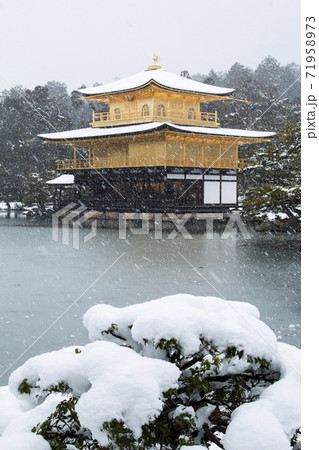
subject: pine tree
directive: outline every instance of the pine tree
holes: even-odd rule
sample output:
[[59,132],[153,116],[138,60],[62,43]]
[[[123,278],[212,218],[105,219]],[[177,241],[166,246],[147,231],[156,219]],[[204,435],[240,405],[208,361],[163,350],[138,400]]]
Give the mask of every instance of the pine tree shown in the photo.
[[254,165],[244,168],[244,174],[248,186],[244,193],[243,207],[245,216],[262,219],[271,218],[288,219],[294,227],[298,226],[301,214],[300,207],[300,188],[301,140],[300,125],[287,125],[278,133],[277,140],[274,146],[265,149],[257,154]]
[[[250,323],[250,314],[244,311],[248,304],[241,310],[220,299],[185,296],[181,302],[179,295],[155,301],[139,305],[136,311],[129,307],[115,313],[116,308],[105,305],[106,315],[99,309],[99,329],[95,335],[98,340],[84,347],[72,347],[33,358],[15,371],[9,383],[11,391],[19,398],[36,408],[50,396],[60,393],[55,410],[48,411],[48,416],[36,417],[31,431],[42,436],[55,449],[75,448],[85,450],[145,450],[150,449],[180,450],[187,446],[201,445],[208,448],[212,442],[218,448],[225,449],[222,440],[232,419],[232,414],[240,405],[255,403],[264,391],[284,376],[275,356],[277,352],[262,345],[260,350],[246,341],[253,328],[246,332],[247,323],[256,324],[256,334],[264,332],[256,318]],[[117,392],[109,407],[97,412],[94,422],[88,424],[81,409],[90,394],[89,407],[95,413],[96,399],[103,398],[106,405],[113,389]],[[203,323],[203,314],[211,314],[211,321],[218,315],[227,323],[225,331],[219,330],[215,333],[216,323],[210,327]],[[147,371],[148,383],[141,396],[126,380],[145,383],[140,367]],[[146,406],[148,394],[154,392],[161,402],[156,408]],[[129,409],[132,404],[132,397],[138,407],[135,414],[144,420],[131,421]],[[168,311],[161,315],[161,331],[156,330],[157,311]],[[95,328],[95,307],[88,314],[90,326]],[[228,339],[227,326],[234,322],[233,336]],[[53,377],[49,375],[51,366],[56,368]],[[173,315],[167,309],[168,303],[173,309]],[[246,323],[242,325],[243,313]],[[186,318],[193,314],[192,321]]]
[[31,206],[35,206],[35,213],[41,216],[45,216],[48,208],[52,210],[52,206],[54,206],[49,204],[54,202],[54,187],[50,186],[46,182],[54,176],[54,172],[47,171],[49,172],[41,174],[36,173],[32,173],[26,177],[24,181],[23,188],[23,195],[22,199],[24,205]]

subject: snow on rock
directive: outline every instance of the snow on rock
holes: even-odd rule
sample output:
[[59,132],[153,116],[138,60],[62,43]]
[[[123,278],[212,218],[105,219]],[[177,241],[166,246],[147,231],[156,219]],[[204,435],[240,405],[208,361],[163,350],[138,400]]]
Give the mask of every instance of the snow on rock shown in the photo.
[[90,429],[94,438],[102,445],[108,445],[108,439],[105,432],[101,431],[103,423],[116,419],[123,422],[131,429],[136,437],[140,437],[142,425],[146,423],[161,412],[163,403],[161,398],[163,392],[173,387],[177,387],[177,381],[180,375],[180,371],[175,365],[168,362],[143,357],[128,348],[109,342],[96,342],[86,346],[83,353],[83,370],[87,375],[92,386],[89,391],[83,394],[76,405],[76,411],[82,426]]
[[199,338],[203,335],[221,346],[236,346],[243,349],[248,355],[264,357],[269,359],[276,360],[277,350],[276,336],[265,323],[259,320],[259,313],[257,308],[247,303],[228,301],[214,297],[198,297],[186,294],[179,294],[162,298],[145,303],[133,305],[122,308],[118,308],[108,305],[97,305],[88,310],[84,317],[84,326],[88,329],[90,340],[103,339],[102,332],[109,329],[116,324],[117,330],[115,334],[120,335],[127,339],[130,345],[138,344],[143,346],[146,339],[158,342],[162,339],[177,339],[182,347],[184,355],[198,351],[201,343]]
[[271,412],[259,402],[240,405],[233,413],[231,421],[227,429],[222,443],[226,450],[291,450],[290,445],[281,425]]
[[63,382],[69,386],[75,395],[79,395],[84,391],[86,391],[89,387],[86,377],[81,372],[81,347],[72,346],[67,348],[39,355],[31,358],[12,373],[9,379],[9,390],[18,398],[31,398],[28,394],[19,392],[19,386],[23,380],[33,387],[31,391],[33,402],[36,404],[41,401],[41,392],[47,389],[51,386],[57,385],[59,382]]
[[14,432],[16,433],[9,434],[0,438],[0,450],[50,450],[51,448],[48,442],[46,441],[40,436],[30,432]]

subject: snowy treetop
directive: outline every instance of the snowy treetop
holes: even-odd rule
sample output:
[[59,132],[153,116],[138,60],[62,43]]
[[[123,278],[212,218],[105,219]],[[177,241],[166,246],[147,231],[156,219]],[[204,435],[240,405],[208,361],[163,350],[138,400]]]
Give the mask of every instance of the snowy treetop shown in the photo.
[[260,320],[258,309],[252,305],[244,302],[226,301],[216,297],[200,297],[187,294],[179,294],[151,301],[146,303],[133,305],[121,308],[103,304],[94,306],[87,311],[84,317],[84,326],[88,329],[90,340],[103,339],[103,331],[111,329],[115,323],[117,330],[115,335],[119,335],[134,347],[137,343],[145,348],[145,354],[147,355],[148,348],[145,342],[150,341],[157,343],[163,340],[177,339],[182,348],[181,351],[184,355],[197,352],[200,348],[202,335],[222,347],[235,346],[241,348],[248,354],[254,356],[258,355],[275,361],[277,352],[276,336],[265,323]]

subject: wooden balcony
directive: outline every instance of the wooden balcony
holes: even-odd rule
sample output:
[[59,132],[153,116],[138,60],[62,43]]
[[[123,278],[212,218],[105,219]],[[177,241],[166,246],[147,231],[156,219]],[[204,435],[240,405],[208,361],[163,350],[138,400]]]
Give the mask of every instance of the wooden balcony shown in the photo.
[[217,112],[211,113],[203,112],[197,113],[169,111],[169,110],[159,113],[156,107],[153,111],[150,109],[147,114],[140,111],[129,112],[125,113],[119,112],[93,112],[93,116],[91,124],[92,127],[103,127],[154,122],[171,122],[175,124],[194,126],[216,127],[219,126],[217,116]]
[[81,159],[57,160],[57,170],[70,170],[93,169],[116,168],[150,167],[190,167],[213,168],[236,169],[240,167],[244,167],[241,160],[223,158],[215,160],[204,158],[188,158],[166,157],[155,156],[152,158],[131,158],[124,160],[120,160],[119,158],[95,159],[90,164],[89,160]]

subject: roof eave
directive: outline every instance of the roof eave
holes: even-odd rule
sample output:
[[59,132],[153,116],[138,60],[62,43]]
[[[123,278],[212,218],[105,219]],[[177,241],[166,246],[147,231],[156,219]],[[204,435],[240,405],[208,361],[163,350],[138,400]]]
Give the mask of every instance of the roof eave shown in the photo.
[[192,94],[197,96],[218,97],[225,97],[233,93],[236,89],[229,89],[224,93],[212,93],[200,91],[196,91],[183,89],[173,88],[175,87],[166,86],[160,83],[153,79],[150,79],[145,83],[141,85],[134,87],[126,89],[115,91],[108,91],[97,93],[85,93],[80,90],[76,91],[85,96],[81,98],[88,100],[89,97],[93,100],[94,97],[106,96],[119,95],[124,95],[141,90],[145,89],[150,86],[154,85],[160,88],[168,91],[172,91],[184,94]]
[[88,141],[105,139],[109,139],[128,136],[155,133],[166,129],[169,131],[178,133],[202,135],[208,136],[213,138],[236,139],[239,144],[242,145],[251,143],[266,142],[271,141],[269,140],[277,134],[271,131],[264,136],[246,136],[244,135],[247,130],[243,130],[244,132],[242,136],[234,134],[235,135],[227,134],[209,134],[205,133],[205,127],[201,127],[203,130],[195,130],[181,129],[180,127],[176,127],[172,124],[165,122],[152,128],[147,129],[130,131],[128,126],[128,132],[109,135],[88,136],[74,137],[48,138],[48,135],[38,135],[38,137],[44,141],[44,143],[68,145],[72,146],[74,143]]

